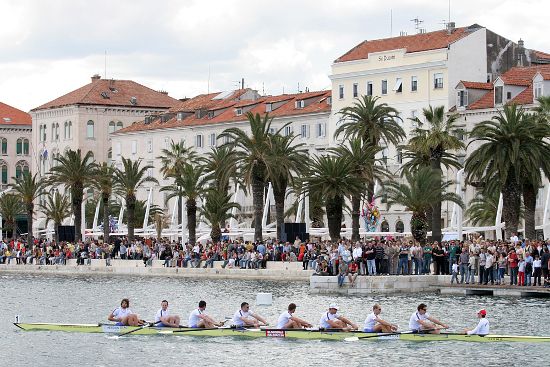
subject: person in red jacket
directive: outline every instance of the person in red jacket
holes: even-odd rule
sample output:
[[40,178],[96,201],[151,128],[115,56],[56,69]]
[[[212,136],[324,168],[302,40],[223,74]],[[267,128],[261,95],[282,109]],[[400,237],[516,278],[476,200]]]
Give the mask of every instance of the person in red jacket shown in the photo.
[[518,257],[514,249],[512,249],[508,254],[507,260],[508,260],[509,267],[510,271],[510,285],[517,285],[518,283],[518,278],[517,280],[518,272]]

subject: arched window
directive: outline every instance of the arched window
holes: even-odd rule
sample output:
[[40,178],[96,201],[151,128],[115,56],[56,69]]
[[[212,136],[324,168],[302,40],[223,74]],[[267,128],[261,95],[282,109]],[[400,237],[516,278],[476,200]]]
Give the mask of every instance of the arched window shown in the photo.
[[384,219],[381,223],[381,232],[389,232],[389,223]]
[[116,129],[115,123],[114,121],[110,121],[109,124],[108,132],[111,133],[115,132],[115,127]]
[[4,185],[8,183],[8,167],[6,162],[2,160],[1,159],[0,164],[1,179],[0,182],[3,186]]
[[112,161],[112,148],[110,148],[108,149],[107,160],[107,164],[110,165],[111,165]]
[[18,138],[16,142],[16,154],[19,155],[29,155],[29,140],[25,138]]
[[18,161],[16,165],[16,178],[20,178],[24,172],[29,172],[29,166],[27,162],[25,161]]
[[117,121],[117,126],[116,130],[119,130],[123,128],[123,124],[120,120],[118,123]]
[[64,139],[71,139],[72,137],[72,122],[70,121],[66,121],[64,125]]
[[29,148],[29,140],[25,138],[24,140],[23,138],[23,155],[27,155],[28,156],[30,151]]
[[400,220],[399,219],[396,223],[395,227],[395,231],[401,233],[405,232],[404,231],[404,223]]
[[94,122],[91,120],[90,119],[87,123],[87,130],[86,135],[88,139],[92,139],[95,137],[94,134]]
[[0,137],[1,150],[1,154],[3,155],[7,155],[7,139],[2,137],[1,139]]

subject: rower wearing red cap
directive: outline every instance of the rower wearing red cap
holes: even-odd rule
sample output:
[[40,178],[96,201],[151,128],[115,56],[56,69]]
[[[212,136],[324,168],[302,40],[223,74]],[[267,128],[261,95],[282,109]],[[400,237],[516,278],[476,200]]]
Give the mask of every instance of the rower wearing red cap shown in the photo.
[[490,327],[489,326],[489,321],[486,317],[487,313],[485,309],[478,310],[477,317],[480,319],[478,325],[473,329],[466,329],[463,333],[470,335],[485,335],[489,334]]

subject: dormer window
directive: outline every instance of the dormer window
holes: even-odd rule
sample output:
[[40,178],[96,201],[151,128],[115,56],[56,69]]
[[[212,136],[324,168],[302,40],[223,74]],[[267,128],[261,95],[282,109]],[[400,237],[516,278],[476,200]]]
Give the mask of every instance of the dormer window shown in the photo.
[[331,105],[332,103],[332,97],[330,96],[326,98],[326,101],[327,105]]
[[210,119],[214,118],[214,111],[208,111],[208,118]]
[[266,112],[271,112],[272,110],[272,103],[266,103]]
[[459,90],[457,93],[457,107],[466,107],[468,104],[468,91],[466,90]]
[[495,105],[501,105],[503,102],[503,87],[501,86],[495,86],[494,92],[495,94],[495,101],[494,99]]
[[300,109],[304,108],[305,105],[304,100],[297,100],[295,103],[295,107],[296,109]]
[[236,116],[240,116],[244,113],[243,112],[242,108],[236,108],[235,111]]
[[178,112],[177,115],[177,121],[182,121],[184,116],[184,113],[182,112]]
[[534,86],[534,98],[537,99],[543,96],[543,84],[541,83],[535,83]]

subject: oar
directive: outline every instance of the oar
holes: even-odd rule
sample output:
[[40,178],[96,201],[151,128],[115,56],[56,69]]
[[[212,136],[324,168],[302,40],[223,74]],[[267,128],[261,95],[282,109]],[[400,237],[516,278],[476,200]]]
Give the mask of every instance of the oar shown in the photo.
[[[369,335],[358,337],[349,337],[344,339],[344,341],[357,341],[361,339],[376,338],[388,336],[398,335],[409,334],[417,333],[417,331],[411,330],[408,331],[400,332],[383,333],[379,333],[374,335]],[[421,334],[427,332],[443,329],[445,328],[435,328],[433,329],[428,329],[422,330]]]
[[121,334],[117,335],[117,338],[136,332],[145,328],[159,324],[162,321],[157,321],[159,322],[151,323],[146,323],[142,326],[132,330],[126,332]]

